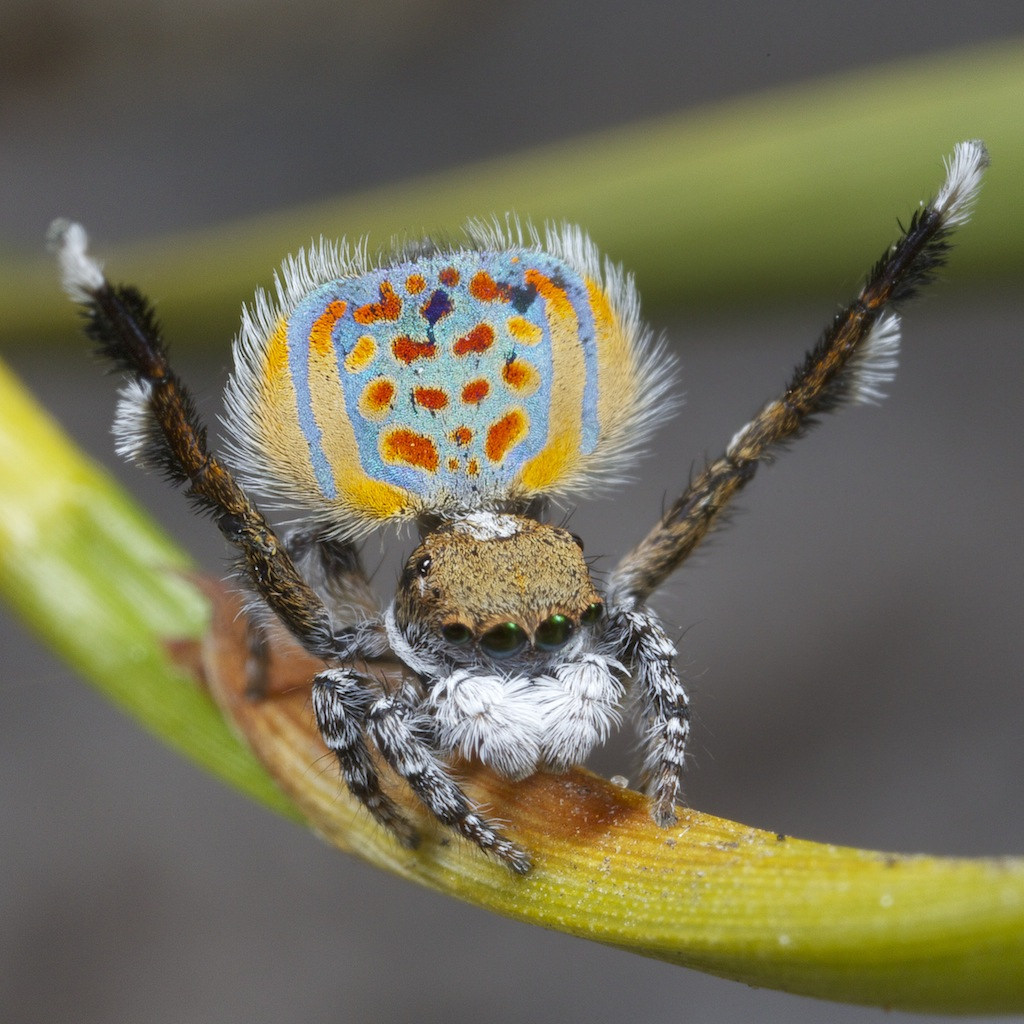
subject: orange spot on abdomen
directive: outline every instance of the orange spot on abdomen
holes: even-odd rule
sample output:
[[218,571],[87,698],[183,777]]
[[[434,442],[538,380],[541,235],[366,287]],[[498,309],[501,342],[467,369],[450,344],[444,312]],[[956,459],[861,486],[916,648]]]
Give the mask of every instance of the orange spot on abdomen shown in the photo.
[[465,404],[474,405],[479,403],[488,395],[490,388],[488,381],[482,378],[478,378],[467,383],[463,388],[461,395],[462,402]]
[[511,316],[507,322],[507,326],[510,333],[517,339],[528,345],[535,345],[543,338],[543,329],[521,316]]
[[448,267],[441,270],[439,274],[439,281],[447,287],[454,287],[459,283],[460,277],[458,270],[454,267]]
[[447,393],[442,388],[420,387],[414,389],[413,394],[415,404],[430,411],[438,411],[447,407],[449,400]]
[[408,365],[420,358],[433,358],[437,352],[432,342],[415,340],[407,335],[403,335],[394,339],[392,343],[392,351],[396,359]]
[[418,294],[424,290],[426,286],[426,282],[422,275],[418,274],[410,274],[406,281],[406,289],[408,293],[414,295]]
[[401,299],[397,296],[390,282],[384,280],[379,286],[380,301],[376,303],[369,303],[356,309],[353,314],[353,318],[357,323],[366,325],[381,321],[394,321],[398,319],[401,313],[402,305]]
[[481,354],[490,348],[494,340],[494,332],[492,327],[485,323],[480,323],[465,336],[461,337],[454,343],[453,350],[454,354],[460,357],[470,354]]
[[405,427],[398,427],[383,435],[380,442],[381,454],[385,461],[393,464],[400,463],[435,473],[439,464],[439,457],[437,449],[432,439]]
[[525,413],[519,409],[512,409],[488,428],[484,449],[485,453],[489,460],[495,463],[501,462],[512,448],[524,439],[528,431],[528,423]]
[[362,392],[359,401],[359,408],[364,417],[373,420],[381,420],[390,409],[395,393],[395,385],[391,380],[381,377],[369,382]]
[[471,280],[469,287],[470,292],[473,297],[481,301],[498,301],[509,302],[511,295],[511,288],[506,284],[499,284],[485,271],[478,271]]
[[358,373],[367,367],[373,360],[376,354],[376,343],[373,337],[369,335],[362,335],[357,340],[355,344],[344,360],[344,366],[349,373]]
[[525,360],[514,358],[505,363],[502,370],[503,379],[509,388],[521,393],[532,394],[540,385],[540,374],[534,365]]
[[328,304],[324,311],[312,324],[309,335],[309,344],[312,353],[321,356],[328,355],[332,349],[332,332],[337,322],[344,314],[347,308],[347,302],[340,300],[334,300]]

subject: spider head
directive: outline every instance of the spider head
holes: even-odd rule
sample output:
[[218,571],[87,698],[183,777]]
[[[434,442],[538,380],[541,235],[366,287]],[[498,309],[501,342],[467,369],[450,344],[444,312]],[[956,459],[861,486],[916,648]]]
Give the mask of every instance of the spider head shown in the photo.
[[477,512],[432,531],[411,555],[402,574],[396,604],[396,618],[402,629],[427,629],[456,663],[478,662],[481,656],[497,663],[515,657],[552,658],[583,631],[596,625],[602,617],[603,603],[591,579],[578,538],[562,528],[519,516]]

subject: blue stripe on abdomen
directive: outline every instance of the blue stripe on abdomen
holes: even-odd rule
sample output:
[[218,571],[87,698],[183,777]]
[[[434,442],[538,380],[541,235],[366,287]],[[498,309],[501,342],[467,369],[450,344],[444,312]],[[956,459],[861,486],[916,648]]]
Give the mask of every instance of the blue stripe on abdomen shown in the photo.
[[309,338],[314,319],[322,312],[325,305],[333,296],[329,292],[336,288],[336,284],[325,286],[312,293],[295,309],[289,318],[287,333],[288,347],[288,366],[296,396],[297,414],[300,426],[307,443],[311,463],[321,492],[326,499],[333,499],[338,496],[333,473],[323,449],[321,428],[316,421],[312,406],[309,377]]

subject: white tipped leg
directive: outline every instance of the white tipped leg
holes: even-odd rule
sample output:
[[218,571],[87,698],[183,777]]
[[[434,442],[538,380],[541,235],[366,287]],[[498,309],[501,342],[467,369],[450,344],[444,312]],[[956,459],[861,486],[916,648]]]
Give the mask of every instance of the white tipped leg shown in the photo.
[[956,145],[952,156],[944,161],[948,175],[931,207],[941,214],[945,225],[952,226],[964,223],[969,219],[973,211],[973,205],[979,191],[984,171],[989,165],[989,156],[984,143],[979,140],[969,140]]
[[102,265],[88,254],[88,236],[81,224],[64,219],[53,220],[47,235],[48,245],[57,256],[60,268],[62,286],[72,300],[81,303],[88,302],[105,284]]

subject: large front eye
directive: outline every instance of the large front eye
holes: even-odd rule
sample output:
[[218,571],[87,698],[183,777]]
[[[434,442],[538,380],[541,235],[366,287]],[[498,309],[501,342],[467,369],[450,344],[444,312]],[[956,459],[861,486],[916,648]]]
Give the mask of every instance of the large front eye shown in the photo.
[[562,647],[570,638],[575,630],[575,625],[567,616],[560,614],[553,614],[538,626],[535,635],[536,646],[542,650],[551,651]]
[[480,638],[480,645],[492,658],[501,659],[515,655],[524,647],[527,641],[526,634],[522,627],[513,622],[506,622],[493,627]]
[[472,638],[472,632],[469,626],[459,622],[451,622],[441,627],[441,634],[445,641],[454,646],[462,646],[468,643]]

